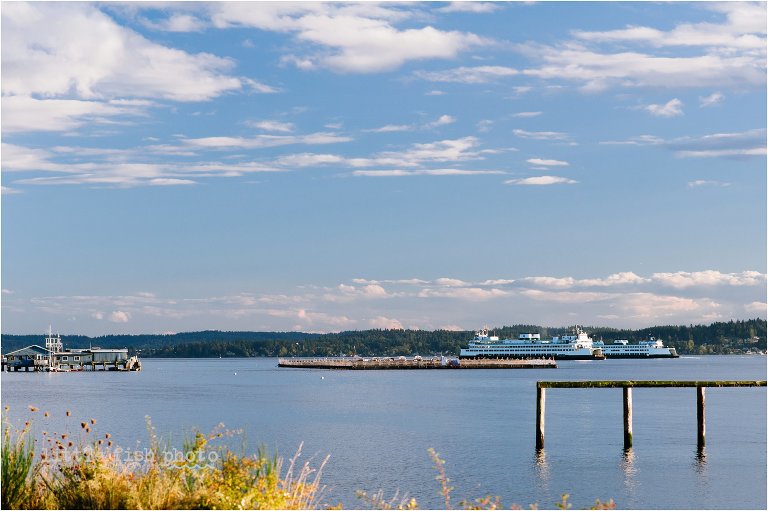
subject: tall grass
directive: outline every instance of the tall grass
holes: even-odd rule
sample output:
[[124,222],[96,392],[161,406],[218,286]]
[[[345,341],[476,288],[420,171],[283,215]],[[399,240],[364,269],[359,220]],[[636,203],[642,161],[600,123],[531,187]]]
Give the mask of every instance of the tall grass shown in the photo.
[[[31,433],[31,420],[18,429],[10,424],[7,407],[3,419],[2,470],[2,509],[308,509],[329,508],[322,500],[323,490],[320,480],[327,457],[314,468],[306,461],[300,462],[301,446],[287,464],[284,458],[268,454],[263,446],[253,456],[234,452],[224,445],[216,445],[214,440],[234,434],[220,427],[207,435],[197,432],[190,438],[184,439],[181,451],[171,451],[169,442],[159,439],[148,420],[149,446],[140,461],[112,444],[110,433],[96,434],[95,419],[81,422],[77,433],[42,433],[43,448],[37,449]],[[360,500],[372,509],[418,509],[417,500],[406,496],[386,500],[381,491],[372,495],[358,492]],[[434,450],[430,449],[445,507],[451,509],[451,492],[443,461]],[[459,503],[460,509],[500,509],[499,497],[489,497]],[[597,501],[594,509],[613,509],[613,502],[603,503]],[[555,507],[570,509],[567,495]]]
[[28,421],[22,430],[18,431],[12,436],[10,425],[3,423],[3,436],[0,460],[2,464],[1,471],[2,497],[1,501],[3,509],[16,509],[34,507],[35,503],[34,479],[37,470],[34,461],[34,447],[33,442],[29,437],[30,424]]

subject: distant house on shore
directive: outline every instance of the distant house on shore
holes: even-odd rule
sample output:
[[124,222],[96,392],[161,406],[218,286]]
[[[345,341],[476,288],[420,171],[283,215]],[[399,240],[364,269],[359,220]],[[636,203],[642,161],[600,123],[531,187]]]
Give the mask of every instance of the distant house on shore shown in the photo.
[[141,363],[137,356],[129,357],[127,348],[107,349],[98,348],[78,349],[64,349],[59,335],[53,336],[50,327],[45,348],[38,345],[33,345],[10,352],[2,357],[2,369],[9,371],[41,371],[62,372],[92,370],[141,370]]

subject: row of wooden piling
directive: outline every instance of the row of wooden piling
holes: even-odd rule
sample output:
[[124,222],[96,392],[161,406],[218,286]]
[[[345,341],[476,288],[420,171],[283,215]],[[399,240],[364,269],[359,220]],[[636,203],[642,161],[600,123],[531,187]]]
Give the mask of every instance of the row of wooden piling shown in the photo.
[[661,381],[657,380],[649,381],[617,381],[604,380],[600,381],[537,381],[536,432],[536,448],[541,450],[544,446],[545,407],[546,388],[623,388],[623,441],[625,449],[631,448],[633,443],[632,420],[633,416],[632,405],[632,389],[638,387],[696,387],[697,415],[697,446],[702,449],[705,444],[706,429],[705,418],[705,388],[710,387],[766,387],[766,381]]

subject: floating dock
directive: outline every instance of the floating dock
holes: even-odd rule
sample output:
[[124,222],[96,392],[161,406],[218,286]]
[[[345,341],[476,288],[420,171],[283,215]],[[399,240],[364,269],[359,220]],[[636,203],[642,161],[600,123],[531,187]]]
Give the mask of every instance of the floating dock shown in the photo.
[[279,358],[277,367],[330,369],[369,370],[404,369],[534,369],[557,368],[556,360],[539,358],[533,359],[461,359],[441,357],[371,357],[367,358],[357,357],[327,357],[323,358]]

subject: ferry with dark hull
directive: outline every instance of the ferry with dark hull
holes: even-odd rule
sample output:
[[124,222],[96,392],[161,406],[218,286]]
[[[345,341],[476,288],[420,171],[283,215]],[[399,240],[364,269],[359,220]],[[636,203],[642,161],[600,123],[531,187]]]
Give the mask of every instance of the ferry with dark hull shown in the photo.
[[601,360],[605,358],[599,347],[593,347],[593,341],[585,332],[577,328],[573,335],[556,336],[549,340],[542,340],[539,333],[521,333],[517,339],[501,339],[497,336],[489,335],[488,328],[478,331],[467,347],[460,350],[460,359],[499,358],[523,358],[540,357],[558,359],[585,360]]
[[468,347],[460,350],[460,359],[530,358],[537,357],[577,360],[602,360],[606,358],[678,358],[677,350],[664,346],[661,340],[653,339],[634,343],[624,340],[618,340],[606,345],[603,341],[595,341],[585,332],[577,327],[573,335],[555,336],[548,340],[542,339],[539,333],[522,333],[515,339],[501,339],[497,336],[490,335],[487,328],[475,333],[475,337],[469,341]]

